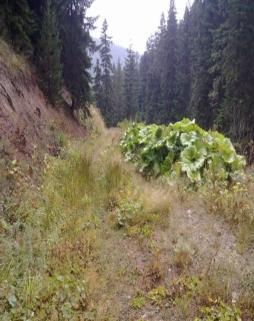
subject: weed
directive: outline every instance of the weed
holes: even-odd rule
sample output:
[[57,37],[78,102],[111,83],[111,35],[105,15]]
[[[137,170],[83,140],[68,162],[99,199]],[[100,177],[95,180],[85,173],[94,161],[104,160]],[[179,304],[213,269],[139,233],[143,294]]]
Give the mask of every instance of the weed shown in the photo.
[[137,203],[125,202],[116,210],[117,223],[119,227],[127,227],[133,225],[135,220],[136,220],[138,215],[142,210],[141,205]]
[[157,305],[161,305],[162,301],[168,296],[168,292],[166,288],[164,286],[160,286],[150,291],[147,296],[152,302],[153,304]]
[[141,294],[138,294],[133,298],[132,303],[131,305],[133,309],[138,310],[142,309],[146,304],[147,300],[146,302],[146,298],[145,296]]
[[0,62],[5,65],[6,65],[8,69],[14,73],[17,73],[17,71],[21,71],[26,72],[30,69],[29,68],[27,61],[19,54],[18,56],[12,49],[4,40],[0,39]]
[[87,117],[84,122],[86,128],[90,134],[90,135],[94,136],[98,136],[103,135],[106,133],[106,127],[104,122],[102,118],[99,110],[93,107],[90,107],[89,109],[89,113],[90,117]]
[[238,236],[238,246],[240,251],[244,251],[254,240],[254,204],[249,196],[251,192],[252,184],[251,187],[246,184],[240,182],[234,183],[229,187],[224,184],[217,182],[212,183],[214,184],[207,183],[207,184],[202,191],[203,200],[208,211],[213,214],[222,216],[230,223],[236,228]]
[[172,281],[171,288],[170,296],[173,301],[178,298],[185,296],[187,294],[188,296],[192,296],[196,295],[199,291],[200,287],[202,284],[201,280],[198,277],[194,276],[182,276]]
[[68,141],[68,139],[66,135],[62,132],[58,132],[57,137],[56,135],[57,142],[59,146],[61,149],[65,147],[67,147]]
[[241,321],[241,314],[240,310],[233,306],[232,307],[225,304],[223,301],[219,300],[214,300],[216,301],[211,301],[211,307],[205,307],[201,308],[200,312],[201,316],[199,319],[199,317],[195,318],[195,321]]
[[184,242],[180,242],[176,244],[175,252],[174,263],[178,269],[182,270],[186,270],[192,264],[194,252],[193,250],[188,243]]

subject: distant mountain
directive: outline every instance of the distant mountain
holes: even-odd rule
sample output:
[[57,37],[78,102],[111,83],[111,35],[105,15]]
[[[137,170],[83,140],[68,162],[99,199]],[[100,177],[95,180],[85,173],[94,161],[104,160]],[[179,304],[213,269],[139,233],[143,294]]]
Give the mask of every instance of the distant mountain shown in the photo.
[[[123,66],[125,62],[125,58],[127,57],[127,49],[124,48],[113,43],[111,47],[111,52],[113,60],[113,63],[116,65],[118,62],[118,58]],[[95,65],[96,61],[99,57],[99,53],[97,51],[93,56],[93,65]],[[99,39],[94,39],[97,45],[99,44]]]

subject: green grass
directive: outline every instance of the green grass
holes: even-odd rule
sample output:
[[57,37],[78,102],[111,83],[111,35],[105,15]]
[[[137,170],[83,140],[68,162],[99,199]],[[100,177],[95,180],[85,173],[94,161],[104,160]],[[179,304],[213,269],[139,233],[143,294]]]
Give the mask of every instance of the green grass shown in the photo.
[[[45,156],[41,185],[26,185],[17,173],[13,173],[12,178],[20,181],[24,193],[20,204],[11,205],[9,211],[5,210],[4,217],[1,223],[0,246],[1,255],[0,268],[0,309],[1,321],[32,320],[104,320],[105,315],[111,314],[94,309],[98,302],[107,302],[105,295],[111,295],[111,287],[107,284],[109,277],[105,271],[111,269],[110,262],[104,262],[104,236],[105,230],[112,234],[116,233],[115,228],[110,228],[111,222],[119,229],[127,229],[128,225],[119,227],[119,213],[124,216],[129,212],[133,216],[129,222],[131,226],[141,230],[144,235],[149,235],[149,226],[156,224],[158,213],[154,213],[154,208],[149,209],[149,205],[135,179],[135,174],[130,175],[127,167],[118,155],[118,146],[110,144],[114,138],[109,132],[107,136],[100,136],[97,131],[86,142],[69,140],[61,134],[62,149],[59,157]],[[118,278],[114,275],[109,278]]]

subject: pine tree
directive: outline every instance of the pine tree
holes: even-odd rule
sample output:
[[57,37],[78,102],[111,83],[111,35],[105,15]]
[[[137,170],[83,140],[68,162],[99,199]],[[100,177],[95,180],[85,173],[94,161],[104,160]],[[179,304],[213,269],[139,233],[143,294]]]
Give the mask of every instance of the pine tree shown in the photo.
[[176,118],[180,120],[184,117],[188,116],[188,111],[191,93],[191,62],[190,58],[191,52],[191,46],[190,23],[190,13],[189,8],[186,8],[183,20],[180,22],[178,30],[178,43],[177,58],[178,56],[177,65],[177,99],[175,113]]
[[39,42],[39,65],[42,77],[42,83],[45,90],[49,98],[53,102],[55,102],[58,96],[59,92],[61,88],[62,80],[62,68],[60,60],[61,54],[61,47],[59,39],[58,29],[58,25],[56,19],[55,10],[52,4],[52,0],[46,0],[43,16],[40,41]]
[[109,37],[107,33],[108,31],[108,25],[106,20],[103,21],[102,31],[100,39],[100,49],[101,71],[102,95],[103,98],[99,106],[107,124],[112,126],[114,116],[113,113],[113,95],[112,78],[111,80],[112,72],[112,66],[111,43],[112,45],[111,37]]
[[93,27],[94,19],[87,17],[87,11],[90,7],[93,1],[91,0],[57,0],[57,8],[60,18],[61,31],[60,36],[63,48],[62,53],[63,75],[65,83],[72,96],[72,110],[74,111],[79,108],[86,108],[91,98],[90,91],[90,83],[91,79],[89,71],[91,67],[91,59],[89,55],[89,51],[93,43],[90,35],[90,31]]
[[96,64],[94,68],[94,78],[93,89],[95,97],[96,104],[98,107],[102,105],[103,101],[103,97],[102,90],[103,92],[102,85],[102,73],[99,59],[97,59]]
[[167,123],[175,120],[176,99],[177,93],[177,25],[175,5],[175,0],[170,0],[170,6],[167,25],[167,30],[165,36],[164,46],[163,51],[162,63],[165,67],[162,73],[162,78],[161,82],[162,86],[162,96],[164,108],[163,122]]
[[138,113],[140,112],[139,107],[139,73],[138,68],[137,57],[135,53],[132,49],[131,46],[128,50],[128,54],[126,60],[125,59],[124,76],[124,98],[125,108],[124,117],[130,120],[134,120]]
[[35,25],[34,16],[28,4],[27,0],[18,0],[20,1],[12,0],[3,0],[0,6],[0,11],[2,28],[1,33],[8,38],[13,46],[19,51],[24,53],[29,56],[31,56],[33,52],[33,46],[31,41],[31,37],[35,29]]
[[231,0],[226,3],[225,21],[220,30],[221,34],[220,50],[221,58],[219,67],[221,67],[222,78],[224,85],[224,98],[222,104],[220,116],[221,116],[221,127],[227,130],[230,135],[234,140],[247,142],[254,139],[254,130],[253,126],[254,120],[254,112],[253,108],[254,104],[253,88],[254,84],[254,66],[253,62],[254,52],[254,3],[250,0],[243,1],[237,0]]
[[218,0],[213,1],[209,0],[204,1],[200,0],[195,0],[190,13],[190,28],[192,36],[191,39],[191,89],[190,112],[191,116],[197,120],[202,126],[208,129],[212,127],[215,117],[215,116],[209,95],[213,87],[213,77],[211,73],[211,69],[213,64],[212,58],[213,40],[214,31],[217,27],[217,12]]
[[115,126],[120,120],[121,122],[124,118],[124,106],[123,85],[123,80],[124,80],[123,76],[123,72],[120,60],[118,60],[118,62],[117,67],[113,66],[112,84],[113,90],[113,108],[115,117],[113,120]]

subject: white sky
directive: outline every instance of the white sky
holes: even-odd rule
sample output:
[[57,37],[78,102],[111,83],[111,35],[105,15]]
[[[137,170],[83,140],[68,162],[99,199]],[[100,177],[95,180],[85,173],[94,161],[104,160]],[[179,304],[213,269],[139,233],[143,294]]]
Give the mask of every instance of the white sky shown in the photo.
[[[131,43],[133,45],[133,49],[141,53],[143,53],[145,49],[147,39],[157,30],[162,12],[167,16],[168,13],[170,0],[95,0],[88,12],[90,16],[100,16],[96,23],[97,29],[91,33],[93,36],[98,38],[100,36],[102,21],[106,18],[109,25],[109,35],[113,37],[114,43],[123,47],[128,48]],[[178,19],[182,18],[188,0],[175,0]]]

